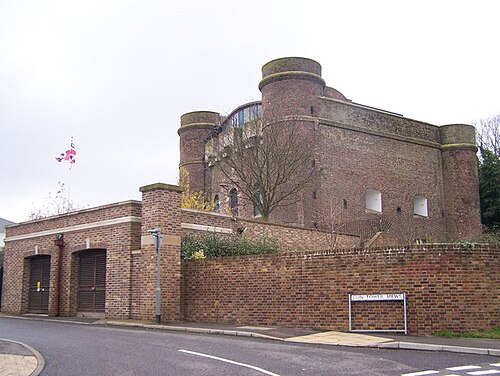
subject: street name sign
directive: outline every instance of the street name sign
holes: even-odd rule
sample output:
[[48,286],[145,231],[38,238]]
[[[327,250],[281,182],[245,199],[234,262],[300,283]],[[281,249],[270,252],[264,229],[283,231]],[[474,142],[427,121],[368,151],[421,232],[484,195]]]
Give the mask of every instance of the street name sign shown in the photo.
[[[406,293],[382,293],[380,294],[349,294],[349,331],[352,332],[403,332],[408,335],[407,328],[407,314]],[[402,301],[404,310],[404,330],[398,329],[391,329],[391,328],[380,330],[382,329],[372,330],[352,330],[352,303],[374,302],[376,301]]]

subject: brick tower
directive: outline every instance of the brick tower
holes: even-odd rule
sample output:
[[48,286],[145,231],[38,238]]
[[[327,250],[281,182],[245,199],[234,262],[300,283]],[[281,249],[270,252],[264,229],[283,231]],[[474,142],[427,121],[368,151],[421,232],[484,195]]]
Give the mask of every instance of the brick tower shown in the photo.
[[317,96],[324,96],[325,82],[321,76],[321,65],[315,61],[310,59],[297,57],[288,57],[274,60],[269,62],[262,67],[262,79],[259,85],[262,95],[262,100],[263,114],[265,121],[274,120],[282,116],[300,115],[309,116],[315,109],[311,107],[315,103]]
[[[321,75],[321,65],[317,62],[308,58],[296,57],[286,57],[270,61],[262,67],[262,79],[258,86],[262,94],[262,113],[265,124],[273,124],[284,131],[291,126],[296,127],[305,144],[316,151],[317,145],[316,138],[318,133],[317,126],[317,120],[314,115],[317,98],[325,95],[326,84]],[[306,188],[299,193],[300,197],[296,204],[280,208],[273,213],[271,219],[283,223],[312,226],[314,219],[315,205],[314,198],[316,193],[314,188]],[[315,161],[311,160],[309,166],[313,167]]]
[[481,234],[481,224],[478,186],[477,149],[475,141],[475,129],[472,125],[458,124],[441,126],[440,128],[444,194],[445,216],[448,240],[466,239]]
[[191,191],[195,192],[200,191],[208,191],[209,183],[206,181],[204,161],[205,149],[205,140],[210,132],[219,121],[219,114],[215,112],[205,111],[196,111],[187,113],[181,116],[181,125],[178,131],[180,138],[180,161],[179,168],[184,167],[189,173]]

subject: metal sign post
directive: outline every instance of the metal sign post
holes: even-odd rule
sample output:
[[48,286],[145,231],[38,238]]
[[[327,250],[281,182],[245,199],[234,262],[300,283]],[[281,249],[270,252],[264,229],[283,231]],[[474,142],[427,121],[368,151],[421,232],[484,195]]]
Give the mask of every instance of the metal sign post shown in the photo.
[[[349,331],[352,332],[404,332],[404,334],[408,334],[407,325],[407,312],[406,293],[394,293],[392,294],[365,294],[363,295],[359,294],[355,295],[353,294],[349,294]],[[371,302],[373,301],[403,301],[404,311],[404,330],[395,330],[391,329],[383,330],[352,330],[352,302]]]
[[156,307],[155,311],[156,317],[156,323],[160,324],[161,318],[161,287],[160,270],[161,252],[160,254],[162,236],[160,228],[155,228],[148,231],[150,232],[153,238],[153,243],[154,243],[157,255],[157,276],[156,299]]

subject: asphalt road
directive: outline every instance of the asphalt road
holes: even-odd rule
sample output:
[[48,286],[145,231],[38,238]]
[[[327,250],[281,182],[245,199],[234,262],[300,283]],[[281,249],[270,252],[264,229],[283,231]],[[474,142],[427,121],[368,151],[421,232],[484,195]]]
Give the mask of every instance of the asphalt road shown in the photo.
[[500,360],[494,357],[435,352],[372,349],[294,344],[252,338],[129,329],[4,318],[0,318],[0,337],[26,343],[38,350],[45,357],[46,365],[42,375],[46,376],[99,375],[143,376],[156,375],[281,375],[398,375],[431,369],[436,370],[467,365],[485,365]]

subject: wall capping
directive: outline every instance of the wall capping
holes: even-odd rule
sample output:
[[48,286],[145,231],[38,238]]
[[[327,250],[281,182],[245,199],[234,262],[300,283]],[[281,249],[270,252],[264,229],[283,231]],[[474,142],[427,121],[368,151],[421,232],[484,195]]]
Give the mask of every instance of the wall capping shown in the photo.
[[180,187],[176,185],[167,184],[158,182],[159,183],[148,184],[150,185],[143,186],[139,188],[140,192],[147,192],[155,190],[166,190],[170,191],[183,192],[183,188]]
[[181,223],[181,227],[182,229],[186,229],[200,231],[214,232],[218,233],[233,234],[233,230],[229,228],[221,227],[210,226],[194,224],[186,223]]

